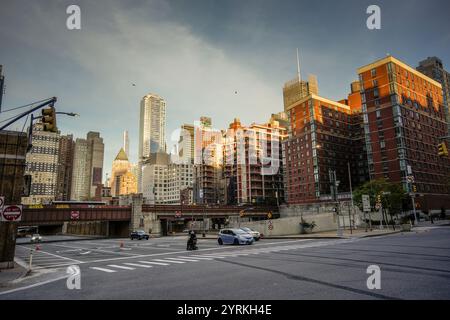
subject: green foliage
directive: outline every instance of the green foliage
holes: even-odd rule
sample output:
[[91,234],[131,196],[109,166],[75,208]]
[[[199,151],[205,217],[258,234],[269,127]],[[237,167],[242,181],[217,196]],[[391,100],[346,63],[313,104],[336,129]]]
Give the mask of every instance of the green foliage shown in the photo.
[[381,200],[383,209],[387,209],[391,215],[397,214],[402,212],[402,204],[403,200],[407,197],[407,194],[400,183],[393,183],[389,182],[384,179],[378,179],[367,182],[363,185],[359,187],[353,192],[354,202],[362,211],[362,195],[365,194],[370,196],[370,200],[372,208],[374,207],[377,200],[377,195],[381,194]]
[[316,227],[316,225],[315,221],[313,221],[310,223],[306,222],[302,217],[300,225],[301,223],[302,227],[306,229],[307,228],[311,228],[311,230]]

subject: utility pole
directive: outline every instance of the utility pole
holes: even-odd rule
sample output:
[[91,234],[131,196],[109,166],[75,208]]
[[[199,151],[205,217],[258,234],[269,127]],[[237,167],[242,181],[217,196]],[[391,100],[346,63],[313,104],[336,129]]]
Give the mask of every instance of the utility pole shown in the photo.
[[339,181],[336,180],[336,171],[334,170],[329,169],[330,187],[333,200],[336,205],[337,227],[337,236],[341,237],[342,235],[342,230],[340,226],[340,222],[339,211],[340,211],[338,197],[338,189]]
[[351,175],[350,164],[349,162],[347,163],[348,171],[349,184],[351,199],[351,208],[349,205],[349,216],[350,232],[352,235],[352,224],[351,211],[352,211],[354,207],[353,206],[353,197],[352,188]]
[[1,113],[2,101],[4,89],[4,77],[2,73],[2,67],[4,66],[0,65],[0,111]]

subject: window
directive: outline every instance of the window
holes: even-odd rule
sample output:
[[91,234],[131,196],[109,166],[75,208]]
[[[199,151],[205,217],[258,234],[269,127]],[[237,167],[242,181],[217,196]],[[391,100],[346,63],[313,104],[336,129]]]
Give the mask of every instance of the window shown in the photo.
[[379,92],[378,88],[375,88],[373,92],[374,94],[374,96],[375,98],[379,97]]
[[376,76],[376,69],[372,69],[371,72],[371,76],[374,77]]
[[381,113],[380,110],[376,110],[376,117],[379,118],[381,117]]

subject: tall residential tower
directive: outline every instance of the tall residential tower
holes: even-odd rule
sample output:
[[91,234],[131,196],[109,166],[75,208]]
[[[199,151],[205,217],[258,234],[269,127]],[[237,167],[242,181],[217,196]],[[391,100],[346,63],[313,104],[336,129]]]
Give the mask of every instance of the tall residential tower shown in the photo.
[[149,158],[151,153],[166,152],[165,136],[166,116],[166,103],[163,98],[155,94],[148,94],[142,98],[140,106],[139,144],[138,155],[139,166],[138,175],[138,192],[141,192],[142,174],[142,162]]

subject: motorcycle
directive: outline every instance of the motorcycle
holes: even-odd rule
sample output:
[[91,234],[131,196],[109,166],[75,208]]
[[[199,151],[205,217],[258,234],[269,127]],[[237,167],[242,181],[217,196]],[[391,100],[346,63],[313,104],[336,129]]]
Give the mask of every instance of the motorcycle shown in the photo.
[[192,231],[189,236],[189,238],[187,242],[187,250],[198,250],[197,243],[197,237],[195,233],[195,232]]

